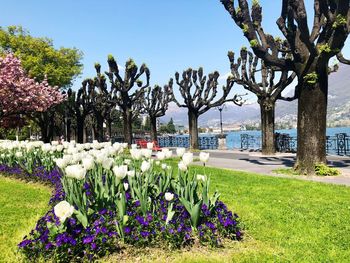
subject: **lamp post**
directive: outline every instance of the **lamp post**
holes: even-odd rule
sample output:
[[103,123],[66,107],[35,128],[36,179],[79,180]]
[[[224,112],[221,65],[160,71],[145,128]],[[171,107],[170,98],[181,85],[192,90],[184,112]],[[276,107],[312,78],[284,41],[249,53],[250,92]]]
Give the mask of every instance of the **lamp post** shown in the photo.
[[227,105],[223,104],[217,107],[218,112],[219,110],[220,116],[220,124],[221,136],[223,133],[223,124],[222,111],[227,107],[225,106]]

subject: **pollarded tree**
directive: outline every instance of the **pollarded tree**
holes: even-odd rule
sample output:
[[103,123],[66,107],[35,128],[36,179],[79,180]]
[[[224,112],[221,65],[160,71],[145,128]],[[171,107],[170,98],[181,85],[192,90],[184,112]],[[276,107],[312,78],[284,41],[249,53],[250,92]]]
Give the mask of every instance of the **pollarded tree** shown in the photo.
[[58,91],[56,87],[49,86],[46,80],[42,81],[41,83],[37,82],[33,79],[28,77],[21,65],[21,61],[12,54],[9,54],[5,57],[0,57],[0,119],[6,117],[17,116],[21,114],[26,115],[35,112],[43,112],[51,107],[60,103],[65,100],[65,96]]
[[101,68],[100,64],[96,63],[95,68],[97,73],[97,77],[93,80],[94,86],[90,93],[92,104],[92,110],[94,117],[94,121],[96,125],[95,134],[96,138],[100,142],[104,140],[104,129],[103,125],[105,121],[106,117],[115,106],[116,104],[112,100],[112,89],[108,90],[105,76],[101,74]]
[[[262,147],[262,154],[274,154],[276,149],[274,137],[275,121],[275,108],[276,100],[280,98],[282,91],[295,79],[295,73],[291,74],[286,70],[280,71],[275,67],[270,67],[266,66],[264,61],[255,56],[245,48],[241,48],[240,55],[236,64],[233,52],[228,52],[228,56],[230,61],[231,73],[236,83],[243,86],[247,90],[252,92],[257,96],[261,114]],[[276,74],[279,74],[279,81],[275,83]],[[260,77],[256,78],[256,72],[261,72]],[[259,66],[260,70],[257,70],[257,66]]]
[[[123,121],[124,138],[126,143],[131,144],[132,142],[132,124],[133,116],[137,115],[137,113],[140,109],[141,100],[143,99],[145,89],[149,86],[150,72],[147,66],[143,63],[139,69],[132,59],[129,59],[125,64],[124,74],[124,78],[121,77],[118,64],[117,63],[113,56],[109,55],[108,58],[109,71],[105,73],[110,81],[111,87],[111,95],[110,99],[118,106],[122,113]],[[144,85],[141,79],[144,75],[146,82]]]
[[[69,88],[67,93],[68,95],[67,105],[66,105],[69,117],[73,116],[76,120],[77,134],[77,143],[84,143],[84,134],[85,120],[88,115],[92,113],[92,90],[94,89],[94,85],[93,81],[89,79],[82,80],[82,85],[76,93]],[[70,127],[67,122],[67,134],[69,134]],[[71,137],[67,135],[67,141]]]
[[149,114],[151,133],[151,138],[153,141],[157,141],[157,118],[164,116],[168,108],[168,104],[172,98],[171,89],[172,91],[173,80],[171,79],[168,84],[163,86],[163,88],[157,85],[156,84],[154,88],[148,87],[145,93],[144,99],[142,101],[142,112]]
[[232,96],[232,98],[227,98],[234,84],[234,80],[232,76],[229,76],[226,81],[226,85],[222,87],[222,94],[218,95],[218,82],[219,74],[216,70],[214,73],[210,73],[208,76],[204,76],[201,66],[197,71],[190,68],[182,73],[182,78],[180,81],[180,74],[176,71],[175,78],[181,95],[183,99],[183,102],[179,101],[172,91],[173,101],[180,107],[188,108],[189,133],[190,135],[190,145],[192,149],[199,149],[198,134],[198,117],[212,108],[223,104],[223,103],[231,101],[238,105],[242,105],[242,98],[237,95]]
[[287,55],[283,57],[279,56],[279,38],[275,39],[270,35],[265,33],[262,27],[262,9],[258,1],[254,0],[250,11],[248,0],[238,0],[239,6],[235,9],[235,1],[229,0],[220,0],[235,22],[243,31],[244,35],[249,41],[255,55],[262,59],[267,66],[275,66],[283,70],[290,70],[296,73],[298,81],[295,94],[298,99],[298,143],[296,168],[302,173],[313,174],[316,163],[326,163],[326,127],[328,84],[328,68],[329,60],[335,56],[342,62],[350,62],[342,57],[341,51],[349,34],[350,24],[350,14],[349,10],[350,0],[329,1],[314,0],[314,12],[312,29],[309,29],[306,8],[303,0],[282,0],[281,15],[277,21],[277,25],[285,38]]

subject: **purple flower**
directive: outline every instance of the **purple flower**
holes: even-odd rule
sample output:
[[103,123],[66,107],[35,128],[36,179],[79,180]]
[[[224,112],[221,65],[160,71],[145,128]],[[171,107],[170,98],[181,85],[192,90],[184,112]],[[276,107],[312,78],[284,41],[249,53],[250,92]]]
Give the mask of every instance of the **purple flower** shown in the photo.
[[45,249],[48,250],[52,248],[53,247],[55,246],[50,242],[45,245]]
[[96,250],[97,246],[96,243],[91,243],[91,246],[92,250]]
[[32,241],[27,239],[23,240],[22,242],[20,242],[18,246],[21,248],[23,248],[27,246],[32,243]]
[[140,233],[143,238],[145,238],[149,236],[150,234],[150,232],[146,231],[141,231]]
[[87,244],[91,243],[94,239],[93,236],[86,236],[88,237],[84,237],[83,240],[83,244]]
[[103,215],[107,213],[107,209],[103,209],[98,212],[100,215]]
[[124,233],[126,234],[130,234],[131,232],[131,228],[127,226],[125,227],[124,228]]

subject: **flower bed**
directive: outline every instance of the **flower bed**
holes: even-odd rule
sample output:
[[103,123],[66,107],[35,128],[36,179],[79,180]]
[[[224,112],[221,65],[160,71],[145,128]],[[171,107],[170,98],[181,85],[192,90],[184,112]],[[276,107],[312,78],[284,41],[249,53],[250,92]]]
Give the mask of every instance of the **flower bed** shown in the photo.
[[[156,160],[151,158],[152,149],[130,149],[130,155],[124,155],[125,144],[96,143],[80,145],[75,143],[65,144],[58,152],[56,144],[52,150],[48,145],[38,145],[28,150],[24,143],[11,148],[0,144],[0,152],[3,164],[9,159],[8,163],[23,167],[14,169],[4,166],[0,167],[1,172],[13,173],[51,183],[55,190],[50,201],[51,209],[38,222],[35,228],[19,245],[20,250],[29,260],[34,261],[40,258],[63,262],[71,260],[79,261],[93,260],[119,250],[122,244],[128,244],[139,247],[145,246],[171,248],[180,248],[199,243],[203,245],[221,246],[223,239],[240,240],[242,235],[238,216],[230,211],[219,199],[219,193],[209,193],[210,178],[206,175],[193,174],[188,167],[193,160],[193,155],[181,149],[176,150],[181,159],[176,170],[166,160],[172,156],[172,151],[165,149],[157,154]],[[43,167],[31,167],[33,173],[29,173],[24,161],[27,155],[32,156],[33,163],[42,162],[38,158],[45,158],[47,167],[58,165],[49,172]],[[200,153],[200,159],[204,164],[208,159],[210,154]],[[20,158],[14,158],[17,154]]]

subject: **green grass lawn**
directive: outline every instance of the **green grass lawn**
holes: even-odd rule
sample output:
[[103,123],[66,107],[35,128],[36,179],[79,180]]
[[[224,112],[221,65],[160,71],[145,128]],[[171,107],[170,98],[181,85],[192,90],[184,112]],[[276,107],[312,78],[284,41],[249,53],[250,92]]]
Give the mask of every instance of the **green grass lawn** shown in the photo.
[[[211,189],[220,191],[222,200],[235,212],[239,214],[245,226],[245,236],[243,242],[232,242],[222,249],[194,249],[187,251],[178,251],[166,252],[157,250],[151,251],[146,249],[135,252],[133,256],[123,255],[115,255],[106,259],[106,262],[113,262],[127,258],[127,261],[133,262],[137,259],[148,262],[243,262],[349,262],[350,256],[350,188],[348,187],[291,179],[256,175],[248,173],[212,168],[206,168],[207,174],[211,174]],[[203,174],[203,169],[197,166],[191,169]]]
[[19,262],[21,258],[17,251],[17,245],[22,239],[34,227],[36,222],[48,209],[47,205],[51,195],[51,191],[48,187],[37,184],[27,183],[12,179],[7,178],[0,176],[0,262]]
[[[195,248],[190,250],[174,251],[169,252],[158,250],[130,250],[101,260],[105,262],[115,262],[119,260],[134,261],[187,262],[330,262],[349,262],[350,254],[350,188],[339,186],[299,180],[255,175],[254,174],[211,168],[206,168],[207,174],[211,174],[212,190],[218,189],[221,193],[221,198],[232,210],[240,215],[245,226],[245,236],[243,242],[234,242],[227,244],[225,248],[215,249],[209,249]],[[0,251],[2,259],[6,254],[8,258],[16,249],[15,245],[33,226],[36,219],[45,212],[50,193],[47,188],[34,185],[29,185],[16,181],[12,181],[0,177]],[[191,169],[203,173],[202,168],[197,166]]]

